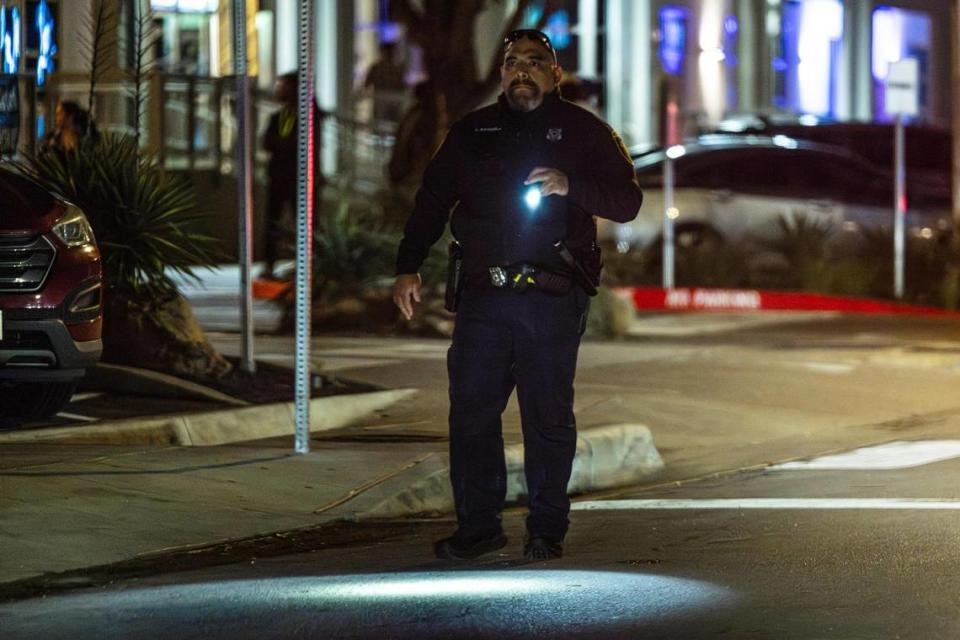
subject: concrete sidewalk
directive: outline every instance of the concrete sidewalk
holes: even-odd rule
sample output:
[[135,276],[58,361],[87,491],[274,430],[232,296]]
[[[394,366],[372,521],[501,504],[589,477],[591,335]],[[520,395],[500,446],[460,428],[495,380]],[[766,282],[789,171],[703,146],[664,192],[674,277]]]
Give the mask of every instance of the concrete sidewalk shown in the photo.
[[[139,431],[155,432],[156,425],[170,418],[114,421],[87,426],[38,429],[28,432],[6,432],[0,447],[0,584],[59,573],[317,526],[337,521],[452,513],[446,440],[437,426],[445,422],[439,403],[416,404],[416,396],[401,388],[395,399],[406,405],[399,412],[415,410],[423,420],[392,424],[382,402],[354,412],[351,420],[363,424],[330,430],[315,410],[310,454],[294,455],[292,435],[209,447],[193,438],[192,446],[167,446],[161,437],[144,438]],[[620,424],[581,430],[570,491],[577,493],[632,484],[658,475],[664,466],[644,425]],[[228,408],[217,421],[188,415],[198,430],[242,426],[246,435],[274,433],[279,422],[293,423],[288,407],[276,404],[278,416],[262,416],[271,406]],[[508,500],[517,501],[525,492],[519,431],[506,427],[509,485]],[[362,404],[371,393],[322,399]],[[116,444],[90,444],[109,436],[111,429],[117,431]]]
[[[0,583],[132,559],[144,555],[254,537],[341,520],[449,513],[452,507],[447,470],[446,442],[412,437],[407,443],[400,433],[385,441],[368,441],[359,434],[314,440],[309,455],[293,455],[292,439],[284,437],[254,443],[208,447],[149,447],[73,445],[5,444],[0,449]],[[572,488],[581,491],[632,483],[655,474],[663,467],[646,431],[608,429],[598,437],[582,437]],[[511,450],[511,499],[523,493],[518,450]]]
[[[309,455],[293,456],[292,436],[216,446],[118,446],[20,442],[0,445],[0,584],[126,560],[172,550],[197,548],[345,520],[389,517],[424,512],[449,512],[451,505],[446,477],[446,340],[320,337],[313,348],[324,370],[394,390],[414,384],[419,392],[346,427],[314,434]],[[789,334],[756,327],[710,340],[587,343],[580,353],[576,407],[581,436],[573,490],[582,491],[641,483],[663,470],[660,453],[667,462],[661,481],[682,480],[877,442],[953,433],[960,421],[954,390],[960,370],[960,350],[914,334],[914,322],[904,337],[875,325],[843,331],[825,319],[823,326],[799,326]],[[504,416],[512,495],[519,495],[519,410],[512,400]],[[290,337],[260,337],[258,356],[280,364],[291,358]],[[212,335],[219,350],[236,352],[237,335]],[[644,425],[654,429],[656,448]]]

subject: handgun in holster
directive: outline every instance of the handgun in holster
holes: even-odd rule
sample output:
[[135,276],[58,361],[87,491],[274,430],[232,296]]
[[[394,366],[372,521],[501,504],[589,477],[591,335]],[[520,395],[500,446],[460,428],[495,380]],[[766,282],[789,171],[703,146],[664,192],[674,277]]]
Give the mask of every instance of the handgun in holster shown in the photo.
[[463,267],[463,253],[462,246],[455,240],[450,242],[448,249],[448,266],[444,308],[451,313],[455,313],[459,304],[463,283],[464,276]]
[[561,258],[564,262],[572,271],[575,282],[580,285],[589,296],[594,296],[598,293],[597,289],[598,283],[589,275],[581,262],[575,258],[569,249],[563,241],[560,240],[554,243],[554,247],[558,252]]

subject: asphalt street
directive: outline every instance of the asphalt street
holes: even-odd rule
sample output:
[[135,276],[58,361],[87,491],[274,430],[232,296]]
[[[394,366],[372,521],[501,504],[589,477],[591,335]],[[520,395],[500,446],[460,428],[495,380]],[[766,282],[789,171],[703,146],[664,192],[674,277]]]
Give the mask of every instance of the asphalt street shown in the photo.
[[[385,530],[381,539],[327,549],[305,540],[302,552],[270,558],[249,557],[226,567],[156,576],[0,608],[6,638],[95,638],[164,637],[193,638],[450,638],[465,637],[642,638],[956,638],[960,632],[957,607],[960,590],[960,489],[960,441],[938,441],[933,450],[951,449],[953,458],[927,463],[902,449],[869,453],[858,468],[773,468],[626,492],[604,499],[583,499],[576,504],[564,559],[530,564],[521,558],[522,524],[520,513],[509,513],[505,521],[510,543],[504,551],[466,564],[430,559],[430,542],[450,529],[449,521],[404,522]],[[918,466],[883,469],[891,461]]]
[[[284,537],[282,550],[238,549],[216,566],[182,563],[132,577],[101,576],[93,586],[0,605],[0,623],[5,638],[461,638],[960,638],[960,488],[960,324],[956,320],[866,317],[785,317],[779,322],[758,322],[753,318],[691,316],[648,323],[644,334],[627,341],[586,343],[578,371],[577,414],[581,428],[630,420],[649,425],[667,468],[664,476],[645,485],[577,497],[564,559],[537,564],[522,559],[523,510],[510,510],[503,519],[510,543],[503,551],[472,562],[452,563],[431,558],[432,541],[452,531],[450,519],[362,522],[339,529],[334,540],[321,531]],[[343,336],[317,339],[314,354],[328,371],[387,386],[417,385],[422,393],[351,428],[350,437],[442,438],[445,427],[445,341]],[[265,337],[257,342],[261,356],[278,363],[290,358],[289,337]],[[506,413],[507,441],[516,440],[517,408],[512,404]],[[228,354],[236,345],[236,336],[221,333],[213,339]]]

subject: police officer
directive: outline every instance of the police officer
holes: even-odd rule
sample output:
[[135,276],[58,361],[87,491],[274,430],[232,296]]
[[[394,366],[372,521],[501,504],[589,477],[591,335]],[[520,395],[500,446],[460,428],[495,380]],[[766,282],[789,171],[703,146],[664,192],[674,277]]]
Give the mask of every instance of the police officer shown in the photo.
[[537,30],[517,30],[507,36],[501,74],[502,93],[496,103],[471,113],[454,124],[426,170],[399,248],[393,299],[408,320],[420,298],[420,266],[450,219],[452,233],[462,246],[465,279],[448,360],[450,411],[450,469],[458,523],[457,532],[434,545],[437,557],[467,559],[502,548],[506,543],[500,517],[507,491],[501,415],[515,386],[521,411],[528,503],[526,558],[540,560],[561,557],[570,504],[566,491],[576,447],[573,380],[588,301],[586,290],[592,288],[561,255],[555,243],[562,241],[595,285],[600,271],[595,215],[623,223],[635,218],[643,199],[628,155],[615,131],[591,113],[561,98],[557,89],[562,73],[549,37]]

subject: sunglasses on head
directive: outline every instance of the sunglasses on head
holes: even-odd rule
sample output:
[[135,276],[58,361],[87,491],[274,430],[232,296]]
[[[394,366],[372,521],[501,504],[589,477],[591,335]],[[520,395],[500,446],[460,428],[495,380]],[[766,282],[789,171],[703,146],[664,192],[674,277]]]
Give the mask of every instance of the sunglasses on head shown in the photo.
[[548,36],[544,33],[535,29],[518,29],[510,32],[504,39],[504,46],[508,47],[521,39],[528,39],[541,44],[550,52],[553,57],[555,64],[557,60],[557,54]]

